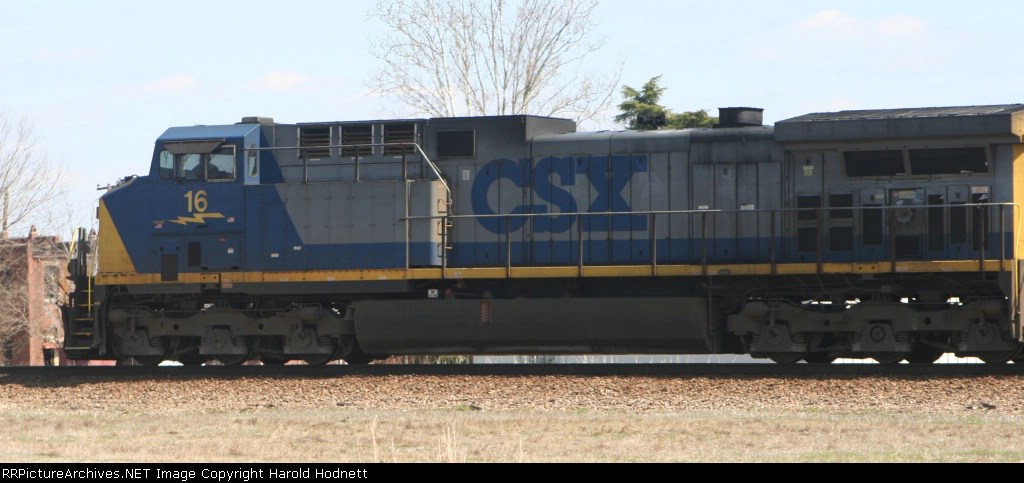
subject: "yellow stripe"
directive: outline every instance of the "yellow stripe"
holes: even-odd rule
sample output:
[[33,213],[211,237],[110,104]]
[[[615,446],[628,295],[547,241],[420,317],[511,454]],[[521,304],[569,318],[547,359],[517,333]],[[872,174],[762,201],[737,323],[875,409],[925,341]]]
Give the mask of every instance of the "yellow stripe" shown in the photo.
[[99,220],[98,246],[99,250],[99,273],[135,273],[136,269],[121,238],[103,199],[100,199],[98,216]]
[[[581,276],[579,266],[557,267],[514,267],[510,272],[505,268],[448,268],[443,277],[441,268],[416,269],[267,272],[181,273],[177,282],[161,282],[159,274],[103,273],[95,279],[101,285],[179,284],[206,284],[328,282],[458,279],[504,279],[575,278]],[[943,273],[964,273],[980,271],[980,261],[905,261],[895,263],[895,271],[892,262],[850,263],[825,263],[821,265],[821,274]],[[582,278],[641,277],[670,277],[703,276],[705,267],[698,265],[660,265],[653,269],[650,265],[631,266],[585,266],[582,270]],[[708,265],[707,274],[713,276],[752,276],[773,274],[771,264],[736,264],[732,265]],[[817,263],[777,264],[774,275],[807,275],[819,273]],[[986,272],[1000,272],[1000,263],[997,259],[984,262]],[[1003,262],[1003,271],[1011,271],[1015,261],[1007,260]]]

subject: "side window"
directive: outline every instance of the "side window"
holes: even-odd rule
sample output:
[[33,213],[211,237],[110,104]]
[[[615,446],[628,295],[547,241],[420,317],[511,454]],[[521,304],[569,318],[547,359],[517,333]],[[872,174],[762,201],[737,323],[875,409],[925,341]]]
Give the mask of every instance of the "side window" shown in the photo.
[[199,180],[204,179],[205,176],[203,163],[202,161],[203,155],[194,153],[185,154],[179,155],[179,167],[178,178],[184,180]]
[[251,149],[246,153],[248,176],[251,177],[255,177],[259,175],[259,162],[256,149]]
[[209,155],[207,178],[209,180],[233,180],[235,176],[235,151],[234,146],[222,146]]
[[167,179],[172,179],[174,174],[174,155],[164,149],[160,154],[159,174],[160,178]]
[[903,157],[903,152],[899,150],[876,150],[872,151],[850,151],[843,153],[846,167],[846,176],[851,177],[889,177],[907,174]]
[[437,133],[437,154],[439,158],[471,158],[475,156],[475,131],[471,130],[463,131],[443,131]]

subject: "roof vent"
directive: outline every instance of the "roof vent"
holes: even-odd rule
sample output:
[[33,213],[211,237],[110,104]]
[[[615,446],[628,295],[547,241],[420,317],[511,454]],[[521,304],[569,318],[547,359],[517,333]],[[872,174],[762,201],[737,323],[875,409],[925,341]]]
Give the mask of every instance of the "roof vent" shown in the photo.
[[764,109],[748,107],[730,107],[728,108],[719,108],[719,123],[714,127],[721,128],[747,127],[754,126],[763,126],[763,113]]
[[273,125],[274,121],[272,117],[249,116],[247,117],[243,117],[239,124],[252,124],[269,125]]

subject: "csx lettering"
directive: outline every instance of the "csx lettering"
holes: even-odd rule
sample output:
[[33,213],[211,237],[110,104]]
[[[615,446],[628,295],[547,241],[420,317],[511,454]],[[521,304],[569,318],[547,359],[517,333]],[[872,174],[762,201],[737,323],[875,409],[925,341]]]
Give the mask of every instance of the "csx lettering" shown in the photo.
[[[474,181],[471,197],[474,213],[480,215],[497,215],[488,198],[497,183],[500,197],[500,180],[506,180],[520,190],[532,186],[535,197],[548,204],[518,205],[502,213],[516,215],[525,214],[570,213],[581,212],[580,207],[572,192],[564,188],[576,186],[579,174],[585,176],[596,195],[586,211],[596,213],[633,211],[621,194],[634,174],[648,172],[648,162],[645,156],[620,155],[610,157],[549,157],[538,161],[531,171],[531,161],[527,159],[516,161],[505,159],[495,160],[482,167]],[[642,215],[615,215],[611,216],[582,216],[582,230],[587,232],[604,231],[647,231],[647,217]],[[568,231],[575,224],[577,216],[552,216],[534,217],[532,226],[534,233],[560,233]],[[530,220],[526,217],[482,218],[479,224],[492,233],[521,230]]]

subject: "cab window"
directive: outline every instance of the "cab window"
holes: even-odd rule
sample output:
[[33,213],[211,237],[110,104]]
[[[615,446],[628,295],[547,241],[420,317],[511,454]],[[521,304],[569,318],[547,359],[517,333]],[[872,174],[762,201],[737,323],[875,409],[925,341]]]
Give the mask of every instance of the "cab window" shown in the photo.
[[161,151],[159,161],[159,177],[167,179],[173,178],[182,181],[230,181],[235,179],[236,165],[235,155],[236,151],[234,146],[219,146],[208,152],[188,152],[177,146],[171,149]]
[[235,151],[233,146],[222,146],[209,155],[207,177],[208,180],[230,180],[234,179],[235,163],[234,155]]
[[200,180],[205,179],[205,172],[203,160],[204,155],[192,153],[178,155],[178,163],[179,169],[178,174],[178,178],[182,180]]
[[173,178],[174,172],[174,155],[166,150],[160,152],[159,169],[159,176],[164,179],[169,179]]

